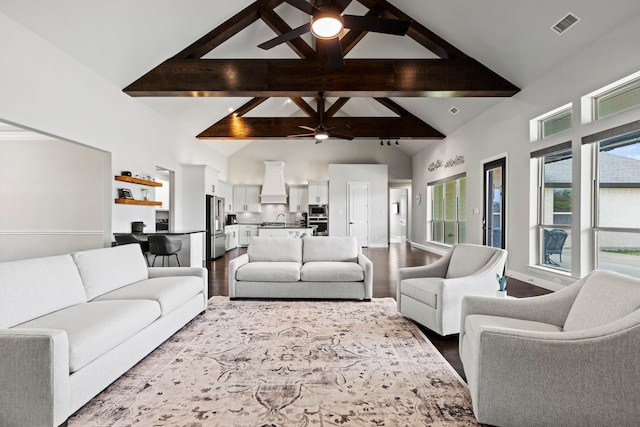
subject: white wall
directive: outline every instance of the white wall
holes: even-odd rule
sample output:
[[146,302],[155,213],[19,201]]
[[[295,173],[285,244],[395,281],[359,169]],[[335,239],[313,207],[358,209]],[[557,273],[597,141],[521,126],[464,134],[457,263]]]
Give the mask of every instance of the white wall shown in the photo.
[[[4,58],[0,72],[0,120],[16,124],[103,150],[111,153],[112,169],[109,174],[112,181],[112,194],[107,198],[114,199],[119,185],[112,178],[124,169],[134,173],[155,172],[156,165],[175,172],[176,205],[175,218],[176,228],[182,228],[182,177],[181,164],[208,164],[220,171],[222,177],[226,176],[226,158],[215,150],[175,127],[140,101],[125,94],[117,87],[4,15],[0,13],[0,57]],[[130,231],[130,221],[141,220],[153,228],[155,211],[152,207],[117,205],[112,202],[112,232]],[[26,169],[39,166],[33,159],[22,165]]]
[[[589,243],[590,212],[587,208],[590,186],[581,182],[584,178],[580,162],[588,163],[588,159],[580,146],[581,137],[625,123],[640,119],[639,108],[594,123],[580,124],[580,101],[581,97],[607,84],[640,70],[640,15],[583,51],[579,52],[545,74],[514,97],[503,101],[431,147],[413,157],[413,195],[421,192],[424,200],[427,182],[467,172],[467,234],[469,243],[482,243],[481,215],[472,215],[473,208],[482,209],[483,162],[507,154],[507,248],[509,252],[507,269],[516,275],[543,283],[547,282],[564,285],[585,274],[591,269],[590,256],[585,250],[579,258],[575,252],[582,242]],[[582,206],[583,210],[574,215],[574,226],[581,231],[572,233],[572,245],[577,262],[572,272],[572,278],[530,267],[534,262],[535,245],[533,227],[535,220],[535,210],[530,193],[530,152],[556,144],[572,139],[574,156],[574,206]],[[574,127],[572,131],[535,143],[529,143],[529,120],[570,102],[579,107],[574,112]],[[426,202],[418,206],[412,202],[414,212],[412,230],[412,241],[426,247]],[[463,154],[466,162],[458,167],[446,169],[442,167],[431,173],[426,167],[435,160],[447,160]]]
[[104,236],[109,233],[111,212],[109,200],[111,196],[110,167],[110,155],[105,152],[70,142],[58,140],[19,140],[15,141],[0,141],[0,262],[54,254],[103,246],[110,241]]
[[337,164],[330,164],[329,169],[329,236],[348,236],[347,222],[348,202],[348,182],[369,183],[369,247],[388,247],[388,174],[387,165]]

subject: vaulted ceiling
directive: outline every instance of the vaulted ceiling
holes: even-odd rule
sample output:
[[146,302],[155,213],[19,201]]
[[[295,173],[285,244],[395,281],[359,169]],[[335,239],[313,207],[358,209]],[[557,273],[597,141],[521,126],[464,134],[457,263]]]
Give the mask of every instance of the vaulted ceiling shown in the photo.
[[[261,17],[242,30],[231,31],[228,39],[209,50],[204,56],[180,59],[180,54],[229,20],[254,4],[254,0],[215,1],[207,0],[113,0],[106,2],[88,2],[84,0],[28,0],[0,0],[0,11],[76,60],[78,64],[100,74],[116,91],[129,87],[158,66],[174,60],[183,60],[201,64],[240,60],[263,61],[263,66],[286,63],[272,61],[313,62],[313,58],[305,59],[285,44],[265,52],[256,46],[278,34]],[[547,0],[532,2],[497,0],[482,2],[463,0],[389,0],[390,5],[400,10],[446,43],[447,61],[436,47],[426,47],[410,35],[403,37],[367,33],[346,55],[347,65],[322,84],[334,84],[343,73],[349,73],[351,61],[396,59],[399,65],[411,61],[455,64],[463,62],[481,64],[523,90],[568,57],[595,42],[640,12],[640,3],[636,0]],[[180,129],[196,137],[218,122],[224,124],[230,114],[238,110],[244,119],[295,118],[305,125],[314,125],[314,118],[288,97],[301,98],[314,110],[315,105],[313,97],[321,88],[317,83],[318,74],[310,73],[304,79],[313,83],[306,93],[293,94],[301,88],[284,87],[287,91],[258,94],[262,89],[239,96],[219,92],[212,96],[150,96],[131,97],[132,102],[143,103]],[[407,96],[390,91],[357,95],[348,92],[356,86],[342,86],[343,93],[327,91],[327,107],[349,98],[333,116],[337,120],[365,117],[400,117],[406,111],[446,136],[504,99],[503,95],[489,96],[437,97],[434,87],[413,87],[417,91],[430,90],[434,92]],[[310,17],[287,4],[265,7],[272,10],[290,27],[294,28],[308,21]],[[244,147],[260,144],[260,140],[215,139],[202,141],[228,156]],[[570,11],[582,20],[560,37],[549,28],[564,17]],[[415,154],[434,142],[429,139],[400,140],[399,149],[408,154]],[[356,15],[367,15],[373,2],[353,0],[345,12]],[[379,75],[387,69],[369,67],[359,73],[352,85],[363,84],[365,77]],[[266,79],[282,75],[255,68],[256,83],[272,85],[277,83]],[[375,99],[387,98],[397,106],[395,112]],[[435,73],[430,72],[419,79],[425,85],[432,83]],[[259,98],[267,98],[248,112],[242,108]],[[450,65],[441,75],[449,75],[464,68]],[[315,51],[313,40],[305,34],[301,39]],[[464,53],[462,58],[451,53],[450,47]],[[313,139],[301,139],[299,144],[314,144]],[[226,83],[232,83],[233,76],[229,75]],[[218,90],[221,84],[208,90]]]
[[[260,19],[279,36],[295,31],[275,10],[284,3],[296,5],[296,0],[258,0],[239,12],[171,58],[156,67],[124,89],[130,96],[201,97],[230,96],[254,98],[199,134],[197,138],[230,140],[280,139],[300,133],[300,127],[316,126],[320,122],[330,128],[339,125],[349,130],[349,136],[360,138],[442,139],[446,136],[388,97],[508,97],[518,92],[518,88],[432,32],[415,19],[385,0],[340,0],[340,11],[354,2],[367,9],[364,17],[411,21],[407,35],[437,58],[417,59],[392,59],[365,59],[348,59],[338,68],[330,66],[326,58],[330,43],[312,36],[313,47],[301,37],[293,38],[286,43],[300,59],[215,59],[216,48]],[[244,117],[270,97],[289,97],[307,117]],[[352,97],[370,97],[388,109],[388,115],[372,117],[334,117]],[[344,30],[339,39],[338,50],[345,56],[365,37],[366,31]],[[328,97],[337,97],[320,120],[318,107],[310,105],[303,97],[313,97],[316,104],[319,92]],[[214,55],[213,59],[203,59],[207,55]],[[316,0],[318,6],[328,3]]]

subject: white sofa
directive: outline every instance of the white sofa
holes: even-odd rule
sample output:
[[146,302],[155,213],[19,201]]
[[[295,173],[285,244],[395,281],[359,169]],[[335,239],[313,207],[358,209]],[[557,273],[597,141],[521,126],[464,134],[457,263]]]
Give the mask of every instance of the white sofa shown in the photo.
[[207,270],[203,268],[148,268],[138,245],[125,245],[112,248],[97,249],[57,256],[10,262],[0,264],[0,425],[4,427],[21,426],[56,426],[66,423],[67,418],[207,307]]
[[229,298],[262,298],[347,299],[370,300],[372,296],[373,272],[372,262],[363,255],[355,237],[308,236],[301,238],[258,237],[253,237],[246,253],[230,261],[229,266]]

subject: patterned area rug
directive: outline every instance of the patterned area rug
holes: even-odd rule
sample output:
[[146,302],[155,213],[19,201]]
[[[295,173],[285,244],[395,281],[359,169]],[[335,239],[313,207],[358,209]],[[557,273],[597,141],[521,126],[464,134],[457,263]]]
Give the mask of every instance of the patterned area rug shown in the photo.
[[478,425],[473,415],[468,389],[461,379],[416,326],[397,314],[394,299],[375,299],[371,302],[311,301],[230,301],[222,296],[210,299],[208,313],[198,317],[75,414],[69,421],[69,426],[279,426],[459,426]]

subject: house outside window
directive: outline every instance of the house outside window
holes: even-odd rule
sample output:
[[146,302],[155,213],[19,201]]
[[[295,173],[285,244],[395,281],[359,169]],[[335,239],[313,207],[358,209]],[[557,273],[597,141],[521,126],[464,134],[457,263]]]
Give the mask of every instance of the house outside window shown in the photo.
[[428,237],[428,241],[452,245],[458,243],[462,243],[466,241],[466,176],[464,174],[438,181],[427,184],[427,194],[429,195],[430,207],[427,223]]
[[571,258],[572,188],[572,160],[571,141],[555,147],[531,154],[537,159],[539,171],[538,176],[538,186],[539,190],[538,201],[539,264],[545,267],[571,272]]
[[596,143],[596,176],[595,218],[596,268],[612,270],[640,278],[640,207],[640,130],[631,132]]

